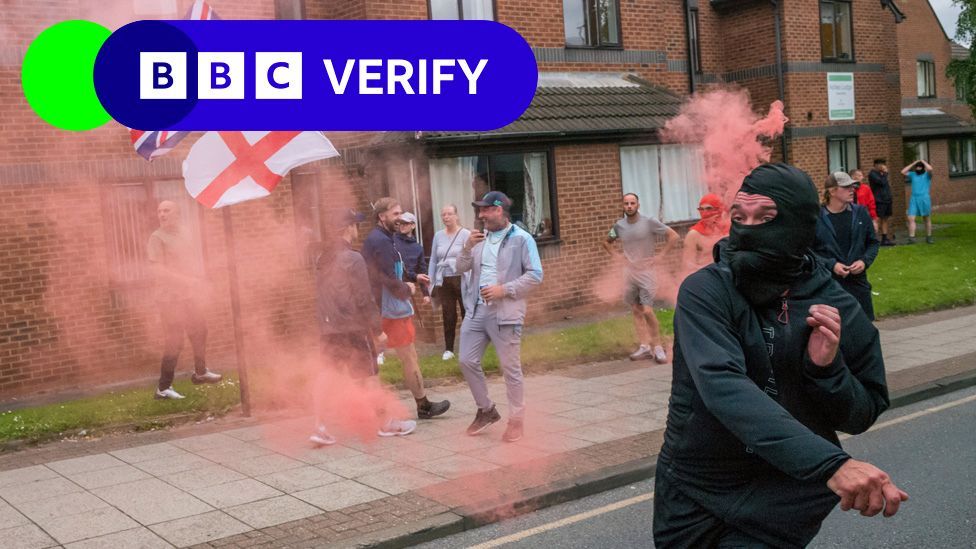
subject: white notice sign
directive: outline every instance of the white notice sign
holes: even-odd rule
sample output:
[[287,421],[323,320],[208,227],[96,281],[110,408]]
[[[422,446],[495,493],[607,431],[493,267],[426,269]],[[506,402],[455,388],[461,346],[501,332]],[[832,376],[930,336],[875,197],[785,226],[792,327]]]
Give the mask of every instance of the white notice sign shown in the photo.
[[855,120],[855,104],[854,77],[853,73],[827,73],[828,99],[829,120]]

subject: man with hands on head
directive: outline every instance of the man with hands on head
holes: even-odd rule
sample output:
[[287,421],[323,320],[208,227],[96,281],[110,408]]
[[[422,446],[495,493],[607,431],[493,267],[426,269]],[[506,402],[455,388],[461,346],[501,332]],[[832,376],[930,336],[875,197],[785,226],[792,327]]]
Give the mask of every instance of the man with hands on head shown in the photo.
[[894,485],[885,472],[870,464],[855,460],[842,449],[836,431],[854,434],[866,431],[889,405],[879,334],[852,296],[843,290],[809,250],[814,243],[818,214],[817,192],[808,175],[785,164],[765,164],[748,174],[732,203],[730,237],[716,245],[716,262],[688,276],[682,285],[676,303],[672,390],[666,431],[656,470],[654,524],[655,543],[659,547],[805,547],[818,532],[823,520],[839,502],[843,510],[856,509],[866,516],[895,514],[908,496]]

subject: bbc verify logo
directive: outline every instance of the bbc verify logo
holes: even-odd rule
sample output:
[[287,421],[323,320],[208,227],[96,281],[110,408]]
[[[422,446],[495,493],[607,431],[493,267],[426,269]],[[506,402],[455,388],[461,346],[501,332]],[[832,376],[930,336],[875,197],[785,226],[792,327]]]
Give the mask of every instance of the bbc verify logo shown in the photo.
[[[323,59],[324,72],[333,93],[339,95],[346,93],[353,73],[357,74],[357,93],[362,95],[427,94],[440,95],[450,81],[466,84],[466,94],[478,94],[478,81],[488,63],[488,59],[478,59],[473,67],[465,58],[453,59],[420,59],[413,61],[401,59],[346,59],[339,70],[333,59]],[[262,100],[297,100],[303,98],[303,58],[301,52],[254,52],[254,98]],[[186,52],[140,52],[139,65],[139,98],[143,100],[183,100],[188,98],[188,65]],[[245,52],[198,52],[196,59],[197,84],[196,99],[245,100]]]

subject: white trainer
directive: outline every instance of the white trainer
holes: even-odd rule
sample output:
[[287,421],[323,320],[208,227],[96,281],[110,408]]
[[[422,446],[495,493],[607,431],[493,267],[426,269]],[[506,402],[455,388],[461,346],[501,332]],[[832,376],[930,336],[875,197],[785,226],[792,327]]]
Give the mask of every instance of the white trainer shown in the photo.
[[336,444],[336,438],[327,431],[324,426],[319,426],[309,438],[309,441],[318,446],[326,446]]
[[663,364],[667,362],[667,356],[665,351],[662,346],[659,345],[654,347],[654,356],[656,363]]
[[385,360],[384,355],[382,352],[378,354],[376,359],[377,365],[383,365]]
[[378,432],[378,436],[382,437],[405,436],[411,434],[416,429],[417,425],[416,421],[410,420],[402,420],[390,419]]
[[170,399],[177,400],[186,398],[170,387],[162,391],[158,389],[155,392],[155,399]]
[[442,356],[442,360],[446,361],[455,358],[455,354],[450,350],[445,350]]
[[653,354],[651,349],[648,345],[640,345],[638,349],[633,353],[629,355],[630,360],[635,360],[648,359],[652,358]]

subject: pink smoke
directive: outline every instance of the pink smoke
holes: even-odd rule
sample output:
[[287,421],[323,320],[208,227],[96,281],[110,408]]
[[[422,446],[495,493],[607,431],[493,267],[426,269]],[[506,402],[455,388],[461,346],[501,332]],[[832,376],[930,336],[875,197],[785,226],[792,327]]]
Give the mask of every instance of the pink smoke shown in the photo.
[[705,158],[705,177],[709,191],[718,194],[729,204],[744,177],[757,166],[770,160],[772,149],[769,143],[783,132],[784,127],[788,120],[783,113],[783,103],[778,100],[772,102],[764,118],[752,110],[748,91],[741,89],[720,89],[695,95],[682,107],[679,115],[668,121],[662,133],[664,141],[700,144]]

